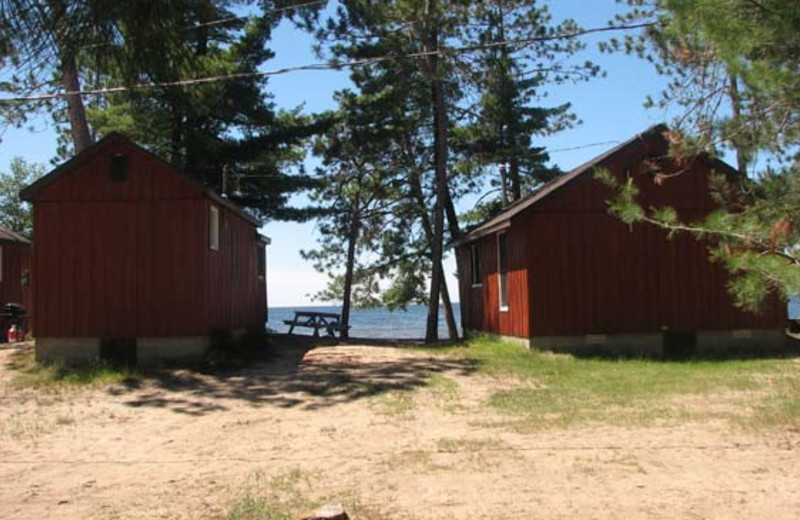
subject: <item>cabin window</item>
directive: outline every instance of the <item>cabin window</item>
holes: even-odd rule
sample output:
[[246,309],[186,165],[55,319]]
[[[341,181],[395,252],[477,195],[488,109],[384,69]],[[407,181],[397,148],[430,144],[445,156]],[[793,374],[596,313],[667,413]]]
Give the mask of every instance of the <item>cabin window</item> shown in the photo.
[[236,235],[235,237],[232,233],[230,237],[231,265],[231,278],[234,279],[238,278],[239,265],[238,250]]
[[500,310],[503,311],[508,310],[508,290],[507,267],[507,233],[498,234],[497,242],[498,252],[498,270],[499,292],[499,300]]
[[264,246],[259,242],[256,247],[257,271],[257,275],[260,277],[264,277],[266,273],[266,250]]
[[219,251],[219,228],[220,230],[219,221],[219,208],[212,205],[209,208],[209,248],[215,251]]
[[482,266],[481,263],[480,250],[477,244],[472,244],[470,249],[471,251],[471,280],[472,286],[480,286],[482,282],[481,281]]
[[127,175],[127,156],[120,154],[115,154],[110,157],[109,172],[111,181],[117,183],[126,181]]

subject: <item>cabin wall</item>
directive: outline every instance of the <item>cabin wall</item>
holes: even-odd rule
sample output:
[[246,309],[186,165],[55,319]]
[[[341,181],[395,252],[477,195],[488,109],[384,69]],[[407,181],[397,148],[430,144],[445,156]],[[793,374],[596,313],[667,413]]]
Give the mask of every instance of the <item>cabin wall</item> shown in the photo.
[[499,290],[497,233],[482,238],[475,242],[481,256],[481,284],[472,285],[472,265],[470,245],[458,247],[457,255],[459,266],[459,286],[461,297],[462,325],[465,330],[481,331],[506,336],[529,337],[529,313],[528,280],[525,255],[527,238],[524,230],[511,228],[502,232],[508,232],[508,310],[500,310]]
[[[697,333],[697,342],[708,344],[740,344],[730,338],[750,338],[743,329],[758,329],[752,336],[755,343],[765,338],[778,346],[787,317],[786,304],[777,297],[771,298],[760,315],[736,309],[727,291],[728,273],[719,265],[710,262],[706,244],[682,233],[669,240],[663,230],[642,223],[630,227],[608,214],[607,203],[615,194],[588,171],[511,218],[508,228],[511,268],[509,313],[499,313],[497,275],[496,232],[471,242],[477,244],[483,257],[481,286],[471,286],[470,242],[458,247],[462,317],[465,329],[519,337],[546,339],[553,347],[579,341],[605,341],[605,336],[637,349],[647,342],[654,352],[662,353],[664,332]],[[713,163],[700,159],[681,165],[661,160],[661,177],[640,166],[644,158],[667,156],[668,144],[658,136],[650,136],[600,162],[597,167],[609,170],[621,183],[632,177],[640,190],[638,200],[644,208],[672,206],[684,221],[700,221],[714,206],[709,193],[709,181]],[[718,166],[721,174],[731,175],[731,169]]]
[[[27,286],[22,285],[23,273],[31,271],[31,245],[14,242],[0,242],[2,253],[0,283],[0,309],[7,303],[16,303],[21,304],[26,308],[29,317],[26,329],[31,330],[33,313],[32,302],[32,294],[30,280]],[[0,320],[0,333],[5,334],[9,325],[5,320]]]
[[[120,144],[112,144],[36,195],[34,199],[34,297],[37,325],[36,335],[40,338],[124,338],[198,335],[203,332],[203,288],[204,242],[203,198],[197,189],[166,166],[142,152]],[[128,158],[128,178],[123,182],[113,182],[109,175],[109,157],[114,153],[124,153]]]
[[210,250],[208,232],[204,242],[206,260],[205,269],[205,323],[209,332],[218,329],[239,329],[264,326],[267,316],[266,282],[265,277],[258,274],[258,263],[257,248],[264,247],[256,238],[256,230],[253,225],[226,208],[216,205],[208,199],[205,203],[205,229],[208,229],[209,207],[214,204],[220,211],[220,229],[219,250]]
[[[782,329],[786,322],[786,304],[772,297],[761,316],[736,309],[727,291],[728,276],[724,268],[709,261],[707,245],[683,233],[668,239],[666,233],[654,226],[643,224],[628,226],[607,213],[606,202],[614,194],[588,173],[512,220],[512,227],[526,229],[529,237],[527,256],[531,291],[531,336],[549,336],[654,332],[687,332],[744,329]],[[645,173],[639,173],[639,164],[643,156],[653,152],[666,153],[666,146],[650,145],[646,148],[622,153],[603,165],[621,181],[632,175],[640,190],[639,200],[645,208],[672,206],[685,221],[699,221],[713,206],[708,190],[711,167],[703,161],[692,162],[680,175],[663,178],[660,185]],[[667,172],[678,172],[678,167],[672,164]]]

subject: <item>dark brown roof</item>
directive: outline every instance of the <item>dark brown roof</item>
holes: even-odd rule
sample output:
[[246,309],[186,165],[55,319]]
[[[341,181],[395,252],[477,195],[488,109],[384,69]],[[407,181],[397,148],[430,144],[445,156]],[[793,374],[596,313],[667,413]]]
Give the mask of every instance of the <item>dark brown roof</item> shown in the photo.
[[29,245],[33,243],[26,238],[11,230],[7,228],[0,226],[0,242],[12,242],[25,244]]
[[510,225],[511,218],[533,206],[558,190],[584,174],[594,170],[599,164],[643,139],[662,134],[669,130],[665,124],[659,124],[652,127],[568,172],[546,183],[530,194],[517,201],[500,213],[477,227],[453,243],[452,246],[457,246],[493,233]]
[[19,196],[26,201],[31,201],[36,194],[89,160],[105,147],[114,143],[121,143],[139,150],[175,171],[179,175],[192,184],[210,198],[219,204],[226,207],[257,227],[260,226],[260,222],[244,210],[184,173],[181,169],[156,155],[119,133],[111,133],[60,165],[49,173],[21,191]]

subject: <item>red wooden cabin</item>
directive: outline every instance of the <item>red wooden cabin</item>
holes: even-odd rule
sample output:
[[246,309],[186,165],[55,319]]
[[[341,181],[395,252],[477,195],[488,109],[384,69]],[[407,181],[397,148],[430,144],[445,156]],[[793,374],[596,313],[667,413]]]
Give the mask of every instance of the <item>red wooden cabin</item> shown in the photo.
[[[22,304],[27,309],[28,319],[26,324],[29,331],[32,322],[31,317],[32,313],[31,300],[31,278],[30,274],[31,260],[31,241],[9,229],[0,226],[0,313],[7,303]],[[7,337],[6,333],[11,323],[8,318],[1,318],[0,323],[0,342],[6,341]]]
[[77,361],[99,357],[144,362],[201,357],[210,344],[210,335],[220,330],[236,333],[252,327],[263,327],[266,320],[265,246],[269,241],[258,233],[259,222],[227,200],[184,175],[179,170],[119,135],[112,135],[95,144],[21,192],[24,199],[33,202],[35,246],[33,268],[37,359],[47,360],[56,358]]
[[697,156],[679,175],[654,178],[653,160],[668,174],[679,170],[667,156],[666,126],[658,125],[547,184],[466,235],[457,245],[462,322],[465,329],[524,339],[532,347],[560,350],[603,349],[659,354],[674,354],[683,349],[703,351],[716,349],[775,347],[785,345],[786,303],[774,297],[760,316],[736,309],[726,288],[727,276],[723,268],[710,262],[706,245],[685,234],[668,239],[661,229],[643,224],[630,227],[608,213],[606,202],[614,193],[594,177],[597,169],[605,168],[621,182],[631,176],[640,190],[639,199],[644,208],[672,206],[684,220],[699,220],[715,207],[709,195],[709,176],[713,170],[729,176],[737,173],[723,162]]

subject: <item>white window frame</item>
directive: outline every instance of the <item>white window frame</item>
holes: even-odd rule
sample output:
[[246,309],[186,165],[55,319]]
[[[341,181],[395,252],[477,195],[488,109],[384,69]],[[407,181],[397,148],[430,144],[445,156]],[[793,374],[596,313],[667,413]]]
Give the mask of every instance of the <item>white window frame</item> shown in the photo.
[[480,251],[477,243],[470,244],[470,255],[471,287],[482,287],[482,274],[479,268],[480,267],[478,260]]
[[220,243],[220,212],[218,207],[214,205],[209,205],[209,249],[215,251],[219,251]]
[[505,253],[506,255],[506,265],[508,261],[508,241],[507,232],[497,233],[496,245],[497,253],[497,267],[498,289],[498,298],[499,310],[506,313],[509,309],[508,280],[508,265],[505,266],[505,280],[506,278],[505,296],[506,304],[503,305],[504,296],[503,285],[503,273],[502,271],[500,241],[502,236],[506,235],[505,239],[506,249]]

